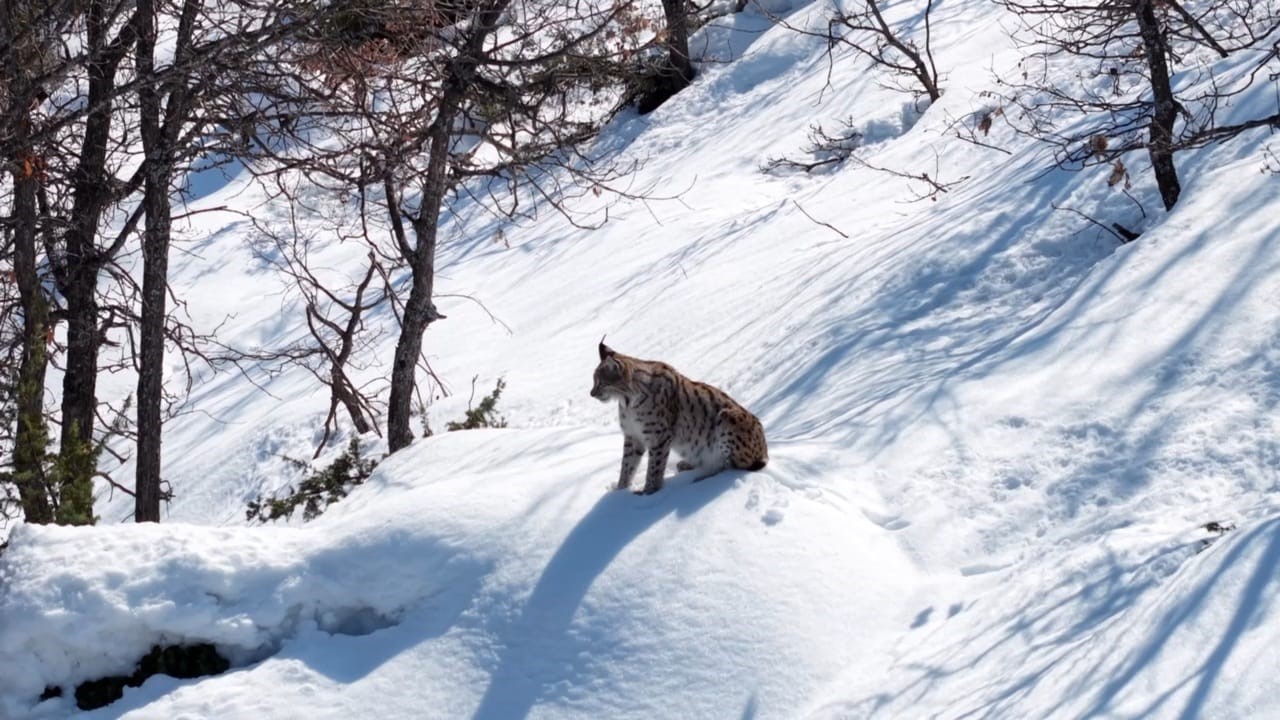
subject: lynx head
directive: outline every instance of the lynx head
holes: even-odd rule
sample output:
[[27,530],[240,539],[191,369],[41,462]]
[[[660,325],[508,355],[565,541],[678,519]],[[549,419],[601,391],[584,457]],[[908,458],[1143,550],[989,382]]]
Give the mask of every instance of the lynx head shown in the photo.
[[591,396],[603,402],[625,396],[630,389],[632,376],[631,368],[626,362],[624,357],[605,345],[602,338],[599,347],[600,361],[594,373]]

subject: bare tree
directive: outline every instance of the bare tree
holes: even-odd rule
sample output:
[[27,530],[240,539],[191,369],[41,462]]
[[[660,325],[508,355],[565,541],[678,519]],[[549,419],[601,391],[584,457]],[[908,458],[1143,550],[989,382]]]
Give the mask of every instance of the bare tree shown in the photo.
[[[138,186],[139,178],[119,176],[127,159],[129,130],[123,126],[116,101],[122,91],[118,78],[121,62],[133,42],[126,22],[131,0],[60,0],[53,2],[6,0],[0,4],[0,51],[7,111],[0,127],[0,147],[12,179],[13,274],[20,291],[25,339],[18,395],[19,414],[14,476],[31,489],[24,513],[31,522],[92,523],[92,479],[95,472],[98,356],[105,331],[98,295],[103,272],[124,245],[130,221],[119,235],[109,237],[102,231],[109,214]],[[45,369],[51,363],[64,371],[60,412],[51,417],[61,428],[56,459],[50,462],[47,451],[49,420],[36,417],[44,413]],[[66,346],[55,343],[54,327],[65,320]]]
[[[382,265],[371,249],[364,271],[358,278],[339,272],[347,280],[343,282],[321,279],[310,258],[315,239],[303,231],[291,203],[289,227],[286,232],[277,232],[264,224],[259,224],[259,231],[268,247],[267,251],[257,253],[258,257],[284,275],[302,300],[308,337],[282,348],[264,348],[249,352],[231,352],[239,358],[251,359],[265,365],[300,366],[329,388],[330,402],[321,437],[312,458],[319,457],[338,428],[338,410],[343,408],[357,434],[380,433],[376,424],[380,421],[377,400],[366,384],[356,383],[351,371],[365,369],[358,355],[373,344],[378,337],[369,333],[365,322],[366,314],[388,301],[388,291],[381,278]],[[290,198],[294,192],[282,189],[281,197]],[[361,223],[362,231],[367,233],[367,223]],[[369,241],[365,233],[360,238]],[[380,281],[374,288],[375,277]]]
[[160,521],[162,409],[168,263],[172,216],[171,195],[175,165],[180,154],[179,135],[190,118],[189,58],[192,53],[196,21],[202,5],[201,0],[183,0],[175,40],[173,65],[183,69],[161,81],[156,72],[157,25],[164,13],[155,0],[138,0],[133,22],[137,43],[135,61],[139,83],[137,92],[141,142],[144,156],[142,165],[144,193],[141,205],[146,218],[143,239],[143,273],[140,330],[137,427],[138,433],[135,485],[135,521],[140,522]]
[[[95,474],[124,489],[96,467],[108,439],[125,433],[138,439],[137,519],[158,520],[161,405],[173,401],[161,383],[165,344],[198,356],[201,338],[167,312],[167,258],[174,186],[195,159],[218,151],[225,138],[207,129],[221,118],[219,98],[249,91],[229,86],[216,70],[221,65],[238,65],[297,30],[307,16],[281,0],[240,0],[205,13],[199,0],[171,3],[164,0],[0,0],[0,87],[5,113],[0,124],[0,150],[10,179],[12,213],[4,219],[5,257],[12,261],[24,342],[13,399],[21,417],[16,422],[13,478],[30,522],[92,523],[92,484]],[[138,432],[97,395],[97,377],[102,370],[130,367],[139,372]],[[131,244],[145,218],[142,285],[116,260]],[[45,367],[51,363],[64,370],[60,411],[44,415]],[[50,420],[62,428],[57,456],[51,460],[46,453]],[[114,332],[125,345],[105,361],[100,352]],[[159,28],[170,28],[174,42],[156,58]],[[66,321],[66,345],[56,342],[55,324]]]
[[[898,23],[890,23],[884,16],[884,0],[852,0],[845,9],[834,4],[828,14],[826,27],[819,31],[793,26],[784,19],[775,17],[775,21],[793,31],[823,39],[827,42],[828,82],[835,63],[834,51],[841,47],[851,48],[855,54],[870,59],[873,72],[886,73],[890,79],[884,87],[926,98],[931,103],[941,98],[942,88],[932,49],[932,18],[934,0],[910,3],[919,10],[914,18]],[[921,30],[919,43],[909,34],[917,27]]]
[[387,413],[388,443],[394,452],[412,441],[410,422],[424,332],[442,317],[435,304],[435,264],[442,222],[463,202],[505,218],[519,218],[543,204],[568,214],[566,199],[605,192],[627,171],[582,148],[623,98],[617,69],[637,45],[617,32],[621,20],[633,9],[626,3],[604,6],[486,0],[449,12],[431,2],[412,2],[378,14],[356,5],[338,4],[317,24],[314,35],[277,59],[277,64],[257,82],[274,84],[274,105],[256,110],[260,128],[250,141],[273,167],[299,171],[330,191],[357,196],[362,204],[382,208],[389,237],[371,244],[381,277],[392,279],[401,267],[408,272],[405,284],[388,288],[401,325],[393,360]]
[[[128,146],[129,130],[117,104],[121,67],[135,40],[128,18],[133,4],[128,0],[87,0],[84,19],[85,54],[76,60],[71,82],[84,91],[71,94],[55,107],[60,112],[74,112],[77,101],[86,105],[84,119],[67,126],[53,138],[76,150],[75,160],[66,168],[67,178],[46,184],[45,211],[64,228],[56,245],[47,251],[64,306],[59,313],[66,319],[66,346],[61,405],[61,430],[59,448],[60,499],[62,507],[77,514],[74,522],[92,523],[92,477],[96,468],[95,439],[98,362],[103,337],[98,286],[104,268],[122,250],[128,233],[107,236],[102,232],[107,213],[137,189],[141,178],[118,176],[131,152]],[[44,153],[50,165],[58,159],[58,151],[49,146]]]
[[[1174,207],[1182,191],[1173,157],[1177,151],[1231,138],[1246,130],[1280,123],[1280,113],[1232,125],[1218,125],[1217,113],[1223,102],[1247,89],[1277,56],[1277,45],[1267,43],[1280,26],[1280,8],[1274,0],[1244,2],[1237,0],[1111,0],[1102,3],[1083,0],[1000,0],[1021,21],[1021,39],[1029,49],[1021,79],[1001,79],[1008,88],[1004,116],[1020,131],[1055,145],[1059,164],[1070,169],[1118,162],[1125,153],[1146,148],[1165,209]],[[1222,87],[1213,73],[1212,61],[1245,52],[1248,70],[1243,79]],[[1063,72],[1063,62],[1086,58],[1085,72]],[[1078,116],[1085,116],[1090,122],[1078,123]]]
[[43,405],[48,346],[51,334],[50,308],[52,303],[46,276],[40,271],[41,231],[40,192],[47,162],[38,150],[39,131],[35,110],[47,95],[44,84],[54,72],[54,46],[61,29],[57,17],[70,8],[16,0],[0,0],[0,92],[4,113],[0,128],[0,148],[10,183],[9,212],[4,222],[5,256],[12,264],[12,279],[17,291],[18,311],[5,319],[22,323],[18,333],[18,368],[12,383],[15,427],[11,478],[18,493],[25,517],[31,522],[53,522],[54,508],[50,498],[52,480],[46,469],[48,430]]
[[858,0],[849,10],[837,11],[829,18],[827,36],[829,48],[841,44],[870,59],[875,69],[886,71],[896,80],[891,88],[913,93],[923,93],[931,103],[937,101],[941,96],[938,73],[932,50],[932,16],[934,0],[926,0],[918,16],[924,32],[920,44],[908,36],[906,26],[891,26],[883,16],[881,0]]

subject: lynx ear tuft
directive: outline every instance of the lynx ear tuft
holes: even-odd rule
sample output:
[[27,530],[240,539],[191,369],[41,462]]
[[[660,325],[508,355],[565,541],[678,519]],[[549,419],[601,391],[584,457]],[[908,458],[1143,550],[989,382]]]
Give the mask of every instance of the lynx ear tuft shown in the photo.
[[600,360],[602,361],[615,354],[615,351],[604,344],[604,338],[607,337],[603,335],[598,347]]

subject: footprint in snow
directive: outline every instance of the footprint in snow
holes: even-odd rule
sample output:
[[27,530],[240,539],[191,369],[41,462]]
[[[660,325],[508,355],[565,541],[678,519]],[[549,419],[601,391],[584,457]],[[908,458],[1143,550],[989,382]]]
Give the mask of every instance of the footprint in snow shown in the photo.
[[896,531],[910,526],[911,522],[905,519],[900,516],[884,514],[864,508],[861,511],[867,519],[886,530],[891,531]]
[[911,629],[919,628],[927,624],[933,611],[933,607],[931,606],[920,611],[910,625]]

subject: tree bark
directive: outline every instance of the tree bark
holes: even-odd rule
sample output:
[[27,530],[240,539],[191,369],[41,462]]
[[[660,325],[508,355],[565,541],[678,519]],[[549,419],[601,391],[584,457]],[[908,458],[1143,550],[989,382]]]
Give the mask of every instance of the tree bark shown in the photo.
[[1180,197],[1181,188],[1173,157],[1174,126],[1176,121],[1179,107],[1172,90],[1168,60],[1168,48],[1165,30],[1159,23],[1152,0],[1137,0],[1137,17],[1152,86],[1154,103],[1153,113],[1149,128],[1148,153],[1166,211],[1172,209]]
[[334,371],[331,382],[333,398],[346,409],[357,433],[362,435],[370,432],[374,429],[365,415],[364,411],[359,402],[358,395],[352,387],[349,380],[340,371]]
[[46,356],[48,301],[36,270],[37,180],[31,176],[23,176],[29,157],[15,160],[14,183],[15,258],[14,266],[23,314],[22,352],[17,387],[17,429],[14,451],[14,479],[27,523],[51,523],[54,519],[49,497],[45,458],[48,442],[48,430],[44,415],[43,401],[47,360]]
[[688,23],[687,0],[662,0],[665,22],[667,56],[655,75],[647,79],[651,85],[637,100],[637,111],[642,114],[651,112],[691,83],[694,76],[688,45]]
[[96,384],[100,341],[97,283],[103,263],[108,259],[96,244],[102,216],[115,194],[106,164],[111,137],[117,68],[133,39],[127,28],[113,38],[110,33],[113,13],[104,0],[90,0],[86,14],[86,32],[91,59],[88,66],[87,114],[80,152],[73,178],[73,205],[65,240],[65,265],[55,274],[66,304],[67,330],[66,368],[63,379],[62,422],[60,441],[59,486],[60,506],[68,511],[67,523],[81,524],[92,523],[92,478],[95,470],[94,431],[97,406]]
[[140,333],[137,424],[138,433],[135,484],[135,522],[159,522],[161,499],[161,454],[163,422],[161,410],[163,398],[164,330],[166,305],[169,210],[167,183],[160,185],[157,179],[148,178],[144,201],[147,205],[147,218],[143,244],[143,261],[142,315]]
[[[141,139],[144,153],[143,186],[144,190],[143,275],[140,329],[137,425],[138,439],[135,466],[135,522],[159,522],[162,494],[162,418],[168,259],[172,225],[170,191],[176,158],[178,133],[188,114],[188,92],[181,74],[170,82],[167,103],[162,103],[165,90],[155,73],[155,50],[159,9],[154,0],[137,0],[134,25],[137,40],[136,61],[140,82],[138,88]],[[190,50],[195,21],[201,5],[200,0],[185,0],[178,29],[175,64],[182,65]]]
[[32,523],[48,523],[54,521],[45,472],[48,431],[44,416],[43,399],[47,363],[46,350],[49,301],[37,272],[38,162],[31,140],[31,111],[35,89],[28,74],[29,66],[17,37],[25,28],[15,15],[12,3],[0,1],[0,48],[4,49],[4,70],[9,79],[7,90],[9,101],[5,117],[12,153],[4,158],[12,178],[13,212],[14,271],[23,318],[21,353],[16,396],[17,423],[13,462],[13,476],[26,521]]
[[690,57],[688,42],[688,23],[687,0],[661,0],[667,24],[667,37],[668,61],[669,67],[682,82],[681,89],[692,81],[694,75]]
[[[452,128],[465,88],[465,79],[453,77],[445,88],[430,136],[430,158],[422,190],[419,210],[412,220],[416,244],[409,259],[412,281],[410,294],[403,311],[401,330],[394,355],[388,411],[388,442],[390,451],[394,452],[409,445],[413,438],[410,420],[418,359],[421,353],[423,335],[427,327],[440,316],[433,303],[434,267],[440,209],[448,184],[448,158],[452,136]],[[398,203],[388,197],[391,212],[399,212]]]
[[[417,360],[421,353],[423,335],[429,324],[439,317],[431,300],[434,269],[434,257],[413,267],[414,282],[403,314],[401,330],[394,355],[388,411],[388,435],[389,451],[395,452],[409,445],[413,438],[410,421],[413,395],[416,384]],[[420,248],[424,239],[419,235]],[[434,237],[430,242],[434,247]]]
[[161,122],[161,91],[157,84],[154,68],[157,18],[158,11],[153,0],[137,0],[134,30],[137,37],[136,63],[140,82],[138,89],[141,137],[144,153],[144,185],[143,279],[140,330],[137,424],[138,438],[135,465],[135,522],[156,522],[160,521],[161,450],[165,299],[170,211]]

